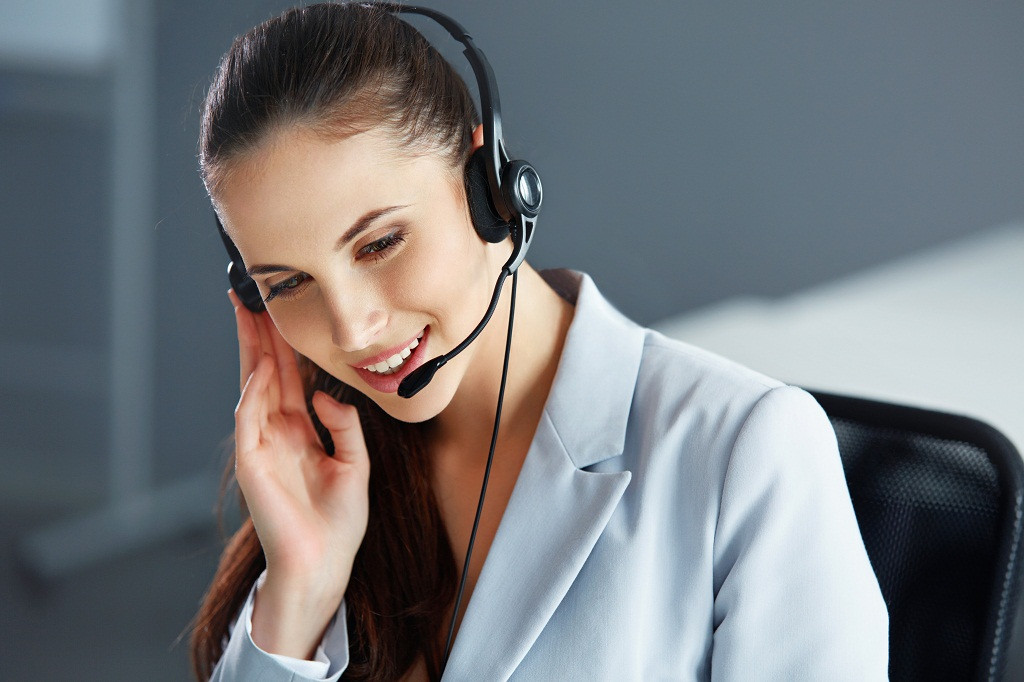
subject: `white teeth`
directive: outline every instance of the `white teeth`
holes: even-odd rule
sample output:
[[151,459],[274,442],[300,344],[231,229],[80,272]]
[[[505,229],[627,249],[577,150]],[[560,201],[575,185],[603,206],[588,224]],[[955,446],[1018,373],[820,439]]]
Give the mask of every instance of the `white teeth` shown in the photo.
[[409,357],[414,349],[418,346],[423,333],[416,337],[408,346],[385,360],[363,368],[369,371],[380,374],[388,374],[392,373],[403,364],[405,359]]

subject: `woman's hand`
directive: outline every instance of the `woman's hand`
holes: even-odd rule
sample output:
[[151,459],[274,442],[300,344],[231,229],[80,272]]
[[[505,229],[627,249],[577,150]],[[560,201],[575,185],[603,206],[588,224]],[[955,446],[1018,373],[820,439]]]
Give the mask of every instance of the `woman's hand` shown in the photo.
[[356,409],[319,392],[312,399],[318,417],[330,433],[336,449],[333,458],[324,451],[308,414],[295,355],[266,313],[254,314],[243,306],[233,292],[229,292],[238,326],[241,396],[235,412],[235,472],[267,560],[267,577],[258,592],[252,623],[252,638],[263,650],[299,658],[309,658],[341,601],[350,576],[353,561],[367,528],[369,461]]

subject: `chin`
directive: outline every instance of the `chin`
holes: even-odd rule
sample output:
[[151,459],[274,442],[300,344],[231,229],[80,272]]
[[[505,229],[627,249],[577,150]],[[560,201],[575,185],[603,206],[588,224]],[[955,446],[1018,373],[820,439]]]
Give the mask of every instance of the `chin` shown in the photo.
[[359,391],[369,398],[391,417],[397,420],[408,423],[421,423],[434,418],[444,411],[453,398],[454,392],[442,378],[443,368],[434,380],[413,397],[408,399],[400,397],[395,393],[380,393],[365,386],[355,386]]

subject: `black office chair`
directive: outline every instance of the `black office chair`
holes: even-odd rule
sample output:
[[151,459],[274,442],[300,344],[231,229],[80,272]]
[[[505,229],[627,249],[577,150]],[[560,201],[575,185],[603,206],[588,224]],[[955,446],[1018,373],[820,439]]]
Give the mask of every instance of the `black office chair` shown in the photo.
[[1024,481],[1024,466],[1014,446],[995,429],[975,419],[861,399],[838,396],[811,390],[833,423],[853,504],[867,550],[890,613],[890,679],[894,681],[1002,680],[1021,582]]

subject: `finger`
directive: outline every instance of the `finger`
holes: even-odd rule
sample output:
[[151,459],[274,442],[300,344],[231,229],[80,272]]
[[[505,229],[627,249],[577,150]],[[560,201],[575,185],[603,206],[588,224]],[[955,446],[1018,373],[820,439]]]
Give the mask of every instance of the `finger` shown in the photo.
[[259,335],[260,349],[261,353],[269,355],[274,355],[274,347],[267,326],[269,322],[269,313],[264,311],[253,315],[257,323],[257,327]]
[[306,414],[306,409],[304,385],[297,364],[295,352],[280,333],[272,319],[267,321],[267,329],[274,347],[278,368],[278,376],[280,381],[281,407],[283,411]]
[[240,374],[239,385],[241,391],[249,377],[253,372],[260,357],[259,344],[259,336],[254,315],[238,302],[232,291],[229,295],[236,304],[234,308],[239,348],[239,370]]
[[330,433],[335,447],[334,459],[343,462],[368,466],[369,460],[358,414],[354,406],[340,403],[321,391],[317,391],[313,397],[313,406],[321,422]]
[[[273,342],[270,329],[273,325],[268,313],[264,312],[254,316],[259,333],[260,345],[260,353],[271,357],[276,365],[278,364],[278,359]],[[280,409],[280,403],[281,389],[279,380],[275,380],[268,387],[269,410],[276,411]],[[281,367],[277,367],[278,375]]]
[[262,356],[255,369],[244,386],[235,413],[235,438],[238,451],[245,452],[256,449],[260,444],[262,430],[267,420],[267,386],[271,381],[275,362],[268,356]]

